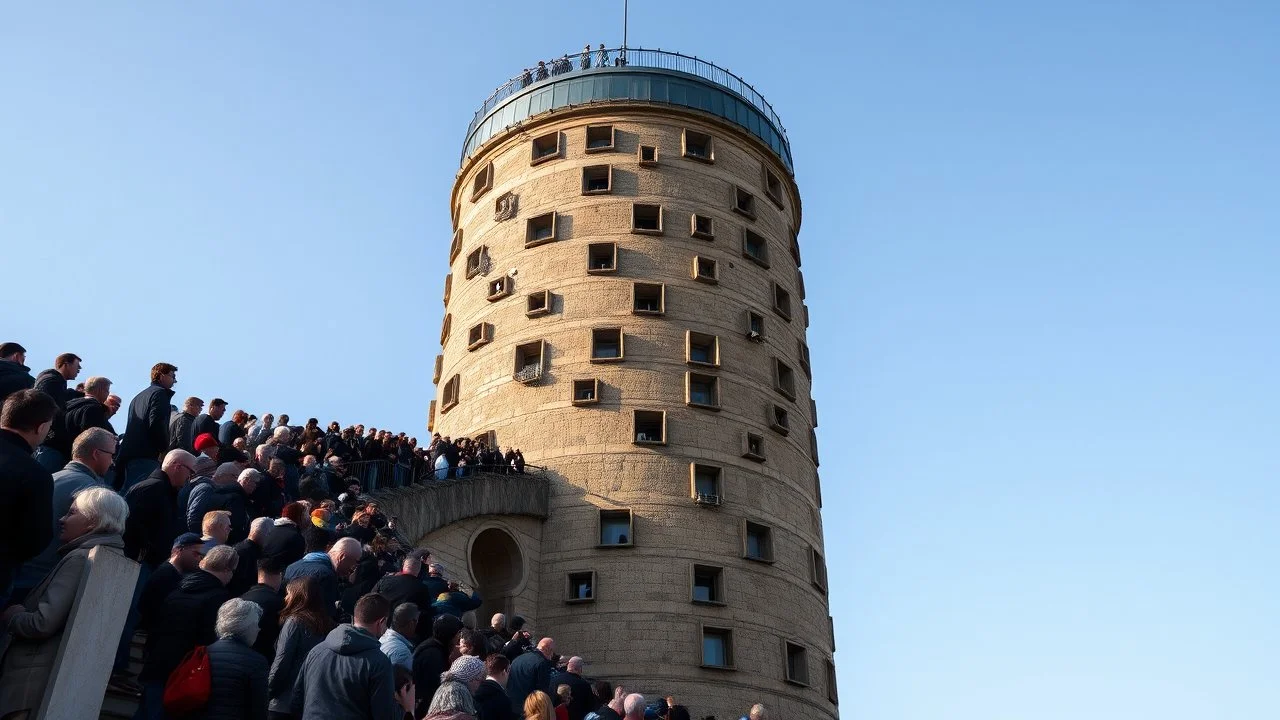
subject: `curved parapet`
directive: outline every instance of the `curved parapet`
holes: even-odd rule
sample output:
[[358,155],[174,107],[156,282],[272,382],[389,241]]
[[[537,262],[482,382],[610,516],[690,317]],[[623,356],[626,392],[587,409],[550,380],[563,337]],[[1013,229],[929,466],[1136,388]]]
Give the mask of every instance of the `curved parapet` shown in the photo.
[[381,491],[372,494],[386,516],[398,518],[397,530],[416,544],[429,533],[458,521],[485,515],[505,515],[528,516],[545,519],[548,514],[550,490],[548,477],[540,471],[521,474],[478,473],[465,479],[439,482]]

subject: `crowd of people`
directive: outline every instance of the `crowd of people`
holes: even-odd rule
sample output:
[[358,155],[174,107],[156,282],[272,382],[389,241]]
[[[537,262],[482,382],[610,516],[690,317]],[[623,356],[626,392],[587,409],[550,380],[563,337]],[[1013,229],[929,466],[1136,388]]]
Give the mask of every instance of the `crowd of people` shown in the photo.
[[[49,682],[92,550],[104,547],[138,562],[139,573],[120,637],[107,690],[138,699],[137,719],[176,718],[515,720],[689,720],[689,710],[668,697],[653,701],[584,675],[584,659],[559,653],[552,637],[536,638],[522,616],[492,615],[488,627],[476,628],[481,595],[447,575],[445,565],[404,538],[348,466],[371,459],[422,461],[427,478],[459,477],[473,469],[521,473],[525,461],[513,447],[506,455],[482,443],[437,437],[420,453],[415,438],[359,427],[320,429],[314,418],[298,429],[285,416],[256,418],[240,410],[224,420],[226,401],[188,398],[179,412],[170,411],[177,367],[160,362],[151,369],[151,384],[130,402],[123,435],[115,431],[109,380],[96,376],[73,388],[82,360],[70,352],[57,357],[54,368],[31,377],[20,344],[0,344],[0,501],[12,517],[0,532],[0,720],[34,717]],[[144,635],[141,672],[130,672],[130,649],[139,630]],[[756,705],[748,717],[763,720],[765,708]]]
[[[526,87],[536,81],[546,80],[550,77],[568,73],[574,69],[574,61],[566,54],[561,57],[539,61],[534,68],[525,68],[520,78],[520,87]],[[587,70],[593,67],[593,59],[596,67],[608,67],[610,63],[610,54],[602,42],[593,54],[590,44],[585,45],[583,50],[578,58],[578,66],[580,70]],[[615,65],[626,65],[625,55],[620,51],[618,57],[613,61]]]

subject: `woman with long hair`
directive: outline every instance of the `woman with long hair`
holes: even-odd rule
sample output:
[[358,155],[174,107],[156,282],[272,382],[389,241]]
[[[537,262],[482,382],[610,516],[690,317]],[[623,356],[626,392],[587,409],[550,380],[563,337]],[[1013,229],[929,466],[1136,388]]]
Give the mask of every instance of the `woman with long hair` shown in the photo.
[[552,703],[548,694],[540,690],[536,690],[526,698],[524,705],[524,720],[555,720]]
[[324,604],[323,594],[316,579],[311,576],[294,580],[287,585],[285,604],[279,615],[281,630],[268,680],[269,704],[269,716],[275,720],[291,719],[290,706],[293,688],[304,659],[313,647],[323,640],[334,626],[330,613]]

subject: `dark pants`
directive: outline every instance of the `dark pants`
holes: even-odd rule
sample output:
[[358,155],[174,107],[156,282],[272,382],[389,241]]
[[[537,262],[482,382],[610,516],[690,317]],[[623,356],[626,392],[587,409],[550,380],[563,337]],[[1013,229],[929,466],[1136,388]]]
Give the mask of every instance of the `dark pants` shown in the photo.
[[156,682],[143,683],[143,693],[139,707],[132,720],[166,720],[166,715],[163,706],[164,683]]
[[143,563],[140,568],[130,607],[119,643],[113,668],[113,672],[127,672],[129,665],[131,645],[139,620],[138,603],[143,589],[153,570],[147,564]]

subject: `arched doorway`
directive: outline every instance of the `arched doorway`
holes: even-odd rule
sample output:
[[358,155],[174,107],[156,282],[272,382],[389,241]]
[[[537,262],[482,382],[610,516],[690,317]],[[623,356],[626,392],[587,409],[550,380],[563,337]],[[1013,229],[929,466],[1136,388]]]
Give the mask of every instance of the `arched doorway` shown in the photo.
[[517,542],[506,530],[496,527],[490,527],[483,530],[476,536],[471,545],[469,565],[483,603],[478,613],[477,622],[478,627],[487,627],[489,618],[495,613],[500,612],[510,615],[514,610],[514,597],[523,584],[525,572],[523,555]]

